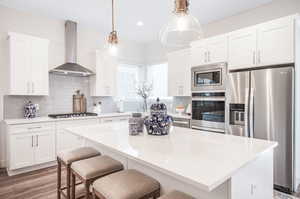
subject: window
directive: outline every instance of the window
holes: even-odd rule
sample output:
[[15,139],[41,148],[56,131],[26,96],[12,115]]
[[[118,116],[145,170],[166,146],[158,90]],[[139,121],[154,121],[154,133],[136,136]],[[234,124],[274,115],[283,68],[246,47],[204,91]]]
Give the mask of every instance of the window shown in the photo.
[[130,99],[135,98],[137,97],[136,92],[136,85],[140,80],[140,73],[141,67],[137,66],[138,65],[121,64],[120,66],[119,64],[117,78],[118,97],[124,99]]
[[168,97],[168,67],[167,63],[161,63],[163,64],[152,65],[147,67],[147,81],[151,83],[152,83],[153,86],[152,97],[157,97],[164,98]]

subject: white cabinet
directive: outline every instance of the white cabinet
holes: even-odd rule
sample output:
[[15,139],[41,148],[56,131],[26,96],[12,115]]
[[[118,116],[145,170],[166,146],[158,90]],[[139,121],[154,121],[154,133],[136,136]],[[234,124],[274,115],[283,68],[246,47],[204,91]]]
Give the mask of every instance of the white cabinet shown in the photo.
[[294,37],[294,18],[287,17],[289,18],[284,18],[266,23],[258,26],[257,33],[257,64],[260,66],[279,64],[292,63],[294,62],[294,42],[295,44]]
[[48,61],[48,52],[49,42],[48,40],[25,35],[16,33],[9,33],[9,68],[8,95],[48,95],[49,89]]
[[9,142],[10,146],[10,150],[9,157],[10,157],[9,168],[11,170],[22,168],[33,165],[34,163],[34,152],[33,135],[28,133],[24,131],[24,134],[16,135],[12,135],[10,138]]
[[63,151],[66,150],[70,150],[75,148],[80,147],[84,145],[84,140],[80,137],[73,134],[69,132],[64,130],[66,128],[76,127],[90,125],[94,125],[99,124],[99,123],[98,119],[85,119],[83,120],[78,120],[62,121],[58,121],[56,126],[57,134],[57,142],[56,140],[57,146],[57,151],[58,153]]
[[229,47],[229,59],[228,64],[229,70],[233,70],[240,69],[256,67],[272,65],[276,65],[290,63],[294,63],[294,43],[295,43],[294,39],[295,31],[294,26],[295,16],[289,16],[269,22],[261,24],[248,28],[236,31],[229,34],[228,49]]
[[9,161],[8,169],[13,170],[40,164],[49,162],[54,161],[56,156],[55,143],[55,125],[52,123],[42,123],[40,124],[16,125],[9,125],[7,128],[7,135],[8,151],[7,149],[8,157],[8,163]]
[[104,123],[117,122],[127,121],[129,120],[129,116],[124,116],[120,117],[114,117],[102,118],[100,119],[100,123]]
[[115,57],[113,57],[104,52],[98,51],[96,51],[96,75],[91,77],[91,96],[115,96],[116,94],[116,79],[118,63]]
[[174,52],[168,54],[168,95],[171,96],[190,96],[191,94],[191,75],[190,54],[190,50],[186,49]]
[[229,42],[228,40],[229,48],[228,52],[229,56],[228,61],[228,66],[230,70],[240,69],[246,66],[248,67],[252,67],[256,65],[255,61],[256,51],[256,29],[254,28],[247,28],[249,29],[245,29],[237,31],[229,35]]
[[192,43],[191,54],[191,65],[193,66],[197,66],[222,62],[227,62],[228,54],[228,40],[227,35],[222,35],[214,37],[213,37],[206,39],[205,39]]

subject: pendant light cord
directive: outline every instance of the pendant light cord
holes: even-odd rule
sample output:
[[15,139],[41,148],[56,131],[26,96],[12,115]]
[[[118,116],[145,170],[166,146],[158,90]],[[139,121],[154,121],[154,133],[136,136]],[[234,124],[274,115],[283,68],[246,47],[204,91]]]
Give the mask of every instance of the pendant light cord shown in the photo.
[[112,0],[112,30],[114,33],[115,29],[115,24],[114,19],[115,21],[114,10],[114,0]]

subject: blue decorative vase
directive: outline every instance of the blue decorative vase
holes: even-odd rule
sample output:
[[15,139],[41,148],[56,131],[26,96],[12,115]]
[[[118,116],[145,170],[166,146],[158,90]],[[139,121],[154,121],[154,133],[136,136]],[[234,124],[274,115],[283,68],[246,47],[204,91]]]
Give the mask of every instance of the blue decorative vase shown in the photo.
[[145,124],[148,134],[151,135],[159,136],[168,135],[173,121],[173,119],[171,116],[167,115],[167,108],[165,104],[163,103],[159,103],[159,97],[157,100],[157,103],[151,105],[150,112],[151,115],[145,118],[144,124]]
[[24,107],[24,117],[28,119],[31,119],[36,117],[37,113],[37,105],[33,104],[30,100]]

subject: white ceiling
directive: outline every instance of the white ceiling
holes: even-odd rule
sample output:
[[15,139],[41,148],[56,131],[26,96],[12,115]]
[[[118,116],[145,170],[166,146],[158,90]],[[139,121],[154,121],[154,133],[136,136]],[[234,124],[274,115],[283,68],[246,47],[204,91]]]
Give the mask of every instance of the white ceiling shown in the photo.
[[[117,29],[121,38],[138,41],[139,42],[149,42],[157,39],[161,27],[166,24],[172,10],[174,0],[115,0],[117,20]],[[0,0],[0,4],[16,9],[39,14],[44,14],[53,17],[63,19],[68,19],[76,21],[81,24],[90,26],[94,26],[102,31],[109,32],[111,28],[110,22],[111,8],[111,0]],[[190,0],[191,4],[190,9],[192,14],[197,17],[202,24],[206,24],[244,11],[270,2],[273,0]],[[137,21],[142,20],[145,25],[141,27],[136,26]]]

